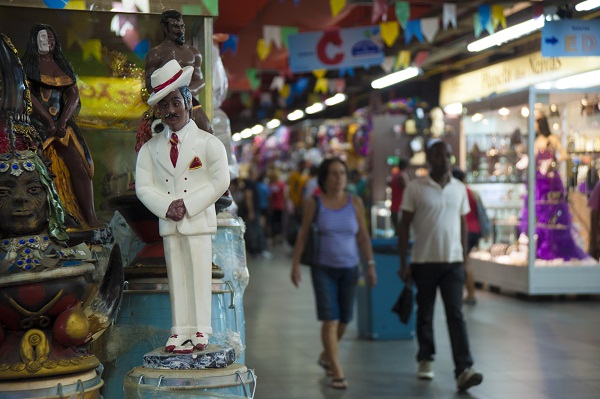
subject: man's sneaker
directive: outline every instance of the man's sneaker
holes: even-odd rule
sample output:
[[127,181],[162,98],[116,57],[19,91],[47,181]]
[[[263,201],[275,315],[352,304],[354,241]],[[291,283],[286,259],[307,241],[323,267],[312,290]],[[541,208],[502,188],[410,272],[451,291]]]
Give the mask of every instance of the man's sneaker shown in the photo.
[[472,369],[465,369],[456,379],[457,383],[457,387],[458,391],[463,392],[470,388],[470,387],[478,385],[482,382],[483,378],[482,374]]
[[419,379],[427,380],[431,380],[434,378],[433,365],[433,361],[425,360],[421,360],[419,363],[417,375]]

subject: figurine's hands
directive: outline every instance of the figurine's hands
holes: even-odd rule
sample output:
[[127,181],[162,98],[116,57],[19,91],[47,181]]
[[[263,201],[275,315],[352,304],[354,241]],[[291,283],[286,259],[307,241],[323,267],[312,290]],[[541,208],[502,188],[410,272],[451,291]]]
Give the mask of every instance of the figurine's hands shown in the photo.
[[170,204],[166,214],[167,218],[177,222],[182,220],[186,213],[185,203],[184,205],[183,199],[177,199]]
[[65,137],[66,133],[66,122],[59,120],[57,125],[56,126],[56,130],[55,135],[60,138],[61,138]]
[[48,139],[49,138],[54,137],[56,134],[56,125],[53,120],[50,119],[47,124],[46,134]]

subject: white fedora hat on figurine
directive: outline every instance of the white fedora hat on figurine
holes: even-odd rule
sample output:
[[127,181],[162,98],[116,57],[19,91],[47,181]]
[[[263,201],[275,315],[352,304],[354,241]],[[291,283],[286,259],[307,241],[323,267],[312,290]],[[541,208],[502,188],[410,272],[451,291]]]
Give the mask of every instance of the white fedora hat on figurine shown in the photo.
[[152,106],[156,104],[174,90],[180,87],[189,85],[193,72],[194,66],[187,66],[182,68],[176,60],[171,60],[164,65],[153,72],[151,78],[152,93],[147,100],[148,105]]

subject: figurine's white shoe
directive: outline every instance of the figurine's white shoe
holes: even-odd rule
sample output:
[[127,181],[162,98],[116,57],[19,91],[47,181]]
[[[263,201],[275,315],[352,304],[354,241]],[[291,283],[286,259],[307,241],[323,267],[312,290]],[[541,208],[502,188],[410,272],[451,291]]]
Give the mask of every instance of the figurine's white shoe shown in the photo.
[[208,344],[208,334],[205,334],[200,332],[196,332],[194,336],[191,337],[192,344],[194,345],[195,349],[199,350],[200,351],[204,350]]
[[189,338],[183,335],[179,334],[172,334],[167,341],[165,347],[165,351],[168,352],[173,352],[176,347],[181,346],[187,341],[189,340]]

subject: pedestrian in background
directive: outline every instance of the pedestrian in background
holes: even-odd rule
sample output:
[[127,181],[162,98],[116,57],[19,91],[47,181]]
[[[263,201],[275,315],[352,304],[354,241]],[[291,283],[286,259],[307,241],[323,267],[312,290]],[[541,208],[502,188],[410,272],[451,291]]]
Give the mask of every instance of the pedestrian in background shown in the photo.
[[[411,181],[404,191],[402,206],[402,216],[399,227],[400,276],[405,282],[412,278],[417,288],[416,302],[417,306],[416,324],[418,345],[418,378],[430,380],[434,378],[433,363],[436,351],[434,342],[433,319],[437,290],[439,289],[443,300],[454,362],[457,388],[461,392],[482,382],[484,375],[472,369],[473,362],[470,351],[466,324],[463,318],[462,309],[463,286],[465,279],[464,259],[466,259],[467,233],[466,215],[470,210],[466,191],[463,184],[451,176],[451,147],[437,138],[427,144],[426,158],[430,166],[429,174]],[[412,248],[410,265],[408,261],[409,230],[412,223],[414,230],[414,243]]]
[[318,266],[311,266],[311,274],[316,301],[318,319],[322,321],[321,336],[323,349],[318,362],[332,376],[331,387],[335,389],[346,389],[348,385],[339,358],[339,342],[346,330],[348,324],[352,319],[356,288],[359,276],[360,251],[367,261],[366,278],[369,286],[374,287],[377,281],[372,247],[365,220],[365,211],[362,199],[347,192],[348,172],[346,164],[340,158],[329,158],[322,162],[318,171],[318,183],[321,191],[321,195],[305,201],[302,223],[294,249],[291,277],[293,283],[297,288],[301,281],[300,259],[309,235],[309,228],[317,212],[317,221],[320,237],[318,260]]
[[400,158],[397,165],[397,171],[394,171],[388,178],[388,185],[391,189],[391,204],[390,208],[392,221],[396,235],[398,235],[398,228],[400,208],[402,201],[404,189],[409,183],[410,179],[406,171],[409,164],[407,160],[403,158]]
[[[453,177],[464,183],[467,193],[470,211],[466,216],[468,234],[467,243],[467,257],[473,248],[477,247],[482,236],[481,228],[477,212],[477,208],[478,194],[469,188],[465,183],[465,172],[458,168],[454,168],[452,172]],[[465,258],[465,268],[466,274],[465,287],[467,291],[467,296],[463,299],[463,303],[469,305],[476,305],[475,290],[475,282],[469,259]]]

